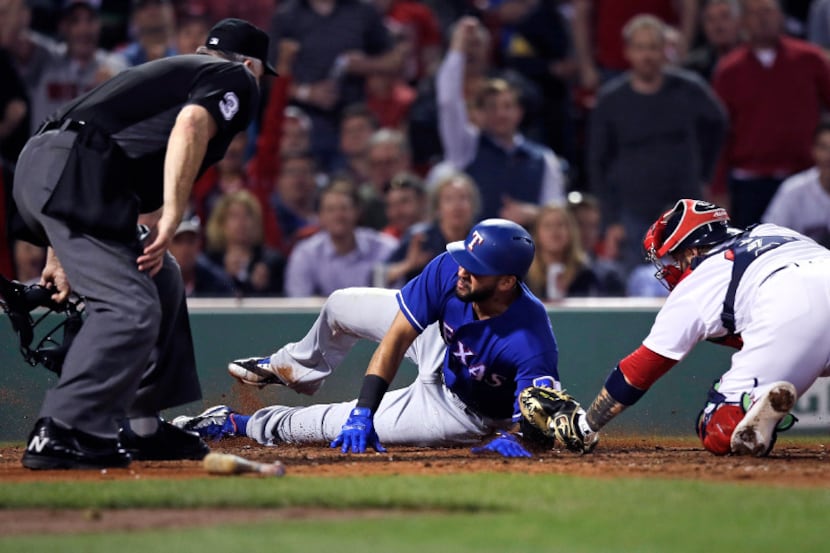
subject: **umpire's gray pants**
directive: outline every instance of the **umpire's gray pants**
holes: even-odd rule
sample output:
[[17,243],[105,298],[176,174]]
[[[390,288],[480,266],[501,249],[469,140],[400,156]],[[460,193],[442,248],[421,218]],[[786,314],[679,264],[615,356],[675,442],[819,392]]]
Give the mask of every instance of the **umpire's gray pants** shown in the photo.
[[40,412],[40,417],[51,417],[72,427],[102,437],[114,438],[124,416],[145,416],[157,414],[160,410],[199,399],[201,395],[196,370],[183,285],[178,265],[168,252],[163,267],[154,278],[138,270],[135,262],[142,248],[137,239],[131,244],[101,239],[70,229],[60,220],[43,215],[42,210],[59,178],[76,135],[68,131],[50,131],[31,138],[20,156],[14,182],[14,198],[21,215],[29,227],[47,237],[65,271],[73,290],[85,297],[86,318],[66,357],[58,384],[47,393]]

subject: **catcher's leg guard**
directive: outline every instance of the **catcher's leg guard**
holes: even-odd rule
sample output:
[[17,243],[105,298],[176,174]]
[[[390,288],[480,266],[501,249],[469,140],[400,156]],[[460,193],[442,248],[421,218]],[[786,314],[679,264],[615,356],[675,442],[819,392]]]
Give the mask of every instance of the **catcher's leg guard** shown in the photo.
[[716,455],[725,455],[731,452],[730,442],[733,432],[744,416],[744,410],[740,405],[723,403],[719,404],[710,403],[701,413],[698,419],[697,433],[706,449]]

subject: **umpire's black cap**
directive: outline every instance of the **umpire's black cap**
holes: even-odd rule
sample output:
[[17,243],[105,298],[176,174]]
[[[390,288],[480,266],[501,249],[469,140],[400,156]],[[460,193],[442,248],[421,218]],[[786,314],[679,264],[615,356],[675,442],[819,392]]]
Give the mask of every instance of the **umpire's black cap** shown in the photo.
[[276,76],[276,71],[267,61],[268,55],[269,37],[265,32],[246,21],[234,18],[228,18],[220,21],[209,31],[205,46],[210,49],[221,50],[232,52],[260,60],[266,73]]

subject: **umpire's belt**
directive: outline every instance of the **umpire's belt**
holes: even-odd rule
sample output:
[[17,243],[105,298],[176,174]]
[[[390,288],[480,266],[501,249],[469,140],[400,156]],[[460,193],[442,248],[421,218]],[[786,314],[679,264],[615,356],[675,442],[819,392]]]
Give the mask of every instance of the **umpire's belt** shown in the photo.
[[61,121],[48,121],[41,125],[41,126],[35,134],[39,135],[46,132],[54,130],[78,132],[83,129],[87,122],[68,118]]

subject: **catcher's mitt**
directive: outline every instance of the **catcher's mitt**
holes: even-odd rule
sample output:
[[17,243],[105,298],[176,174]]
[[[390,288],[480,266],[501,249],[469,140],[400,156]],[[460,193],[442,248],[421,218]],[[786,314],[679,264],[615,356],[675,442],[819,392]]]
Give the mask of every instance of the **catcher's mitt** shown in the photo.
[[557,443],[572,451],[583,453],[592,451],[598,441],[598,432],[588,432],[587,425],[580,425],[580,418],[585,416],[585,411],[577,401],[565,392],[547,387],[528,387],[519,394],[519,401],[522,417],[520,424],[523,435],[532,441],[540,441],[551,446]]

